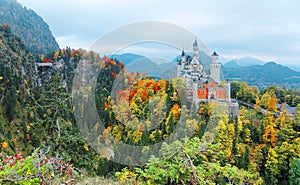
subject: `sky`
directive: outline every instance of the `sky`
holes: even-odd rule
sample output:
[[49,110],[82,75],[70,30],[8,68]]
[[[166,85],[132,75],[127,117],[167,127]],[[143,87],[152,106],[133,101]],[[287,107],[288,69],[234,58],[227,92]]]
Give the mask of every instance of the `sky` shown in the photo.
[[[296,0],[224,0],[193,0],[165,0],[163,1],[155,0],[45,0],[17,0],[22,4],[35,11],[49,24],[51,30],[60,46],[61,47],[70,46],[73,48],[88,48],[100,37],[114,29],[124,25],[141,21],[162,21],[177,25],[190,31],[203,41],[211,51],[217,51],[222,57],[229,58],[239,58],[245,56],[252,56],[265,61],[275,61],[282,64],[300,64],[300,1]],[[132,48],[133,52],[137,50],[144,52],[150,51],[145,46],[142,50],[138,45]],[[166,51],[168,53],[167,48],[159,48],[156,50],[152,48],[151,53]],[[166,57],[174,53],[170,52]]]

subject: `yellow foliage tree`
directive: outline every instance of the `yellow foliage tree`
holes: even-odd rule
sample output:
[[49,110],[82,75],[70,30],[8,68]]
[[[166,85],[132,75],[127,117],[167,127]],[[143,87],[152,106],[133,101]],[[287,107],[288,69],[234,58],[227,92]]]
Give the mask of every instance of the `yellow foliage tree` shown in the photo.
[[274,97],[272,97],[269,101],[268,105],[268,109],[266,110],[270,111],[275,112],[277,111],[277,99]]

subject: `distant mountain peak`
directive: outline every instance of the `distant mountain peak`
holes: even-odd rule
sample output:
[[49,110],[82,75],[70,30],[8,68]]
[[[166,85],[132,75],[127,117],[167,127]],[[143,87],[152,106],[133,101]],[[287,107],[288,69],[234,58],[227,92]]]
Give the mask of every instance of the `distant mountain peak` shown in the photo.
[[224,64],[227,65],[225,64],[230,63],[230,65],[234,64],[230,62],[235,62],[238,66],[242,67],[246,67],[256,65],[262,65],[266,62],[264,62],[254,57],[250,56],[244,56],[246,57],[242,57],[237,59],[233,59],[229,61],[226,63]]
[[124,53],[120,54],[114,54],[108,57],[115,59],[116,59],[123,62],[124,65],[130,64],[131,62],[135,62],[134,61],[142,58],[146,58],[146,57],[141,55],[130,53]]
[[[238,59],[253,59],[253,60],[259,60],[259,59],[256,58],[252,56],[244,56]],[[260,60],[261,61],[261,60]]]
[[228,62],[223,65],[224,67],[229,68],[238,68],[243,67],[239,65],[235,60],[232,60]]
[[279,64],[278,64],[272,61],[270,61],[264,64],[265,66],[272,65],[281,65]]

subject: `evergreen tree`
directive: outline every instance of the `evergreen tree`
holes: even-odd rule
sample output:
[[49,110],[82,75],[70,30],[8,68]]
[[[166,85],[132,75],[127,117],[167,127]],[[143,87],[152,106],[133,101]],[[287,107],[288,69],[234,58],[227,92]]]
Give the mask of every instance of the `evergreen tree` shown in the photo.
[[169,134],[173,132],[175,128],[175,123],[173,113],[171,113],[171,114],[168,121],[169,130],[168,131]]
[[166,126],[166,122],[164,121],[161,126],[161,130],[163,134],[169,133],[168,132]]
[[245,147],[244,162],[244,169],[247,170],[248,170],[249,166],[251,162],[250,155],[250,148],[247,144]]
[[234,122],[234,135],[235,135],[233,139],[232,148],[232,153],[234,156],[238,154],[238,150],[237,145],[239,136],[238,123],[238,119],[236,118]]
[[299,158],[295,158],[295,159],[291,161],[290,165],[289,176],[289,181],[290,185],[299,185],[300,183],[300,160]]
[[151,144],[150,135],[150,133],[147,128],[146,123],[144,127],[145,129],[142,133],[142,137],[140,142],[142,146],[146,146]]
[[162,140],[162,136],[158,129],[155,131],[154,139],[155,137],[155,143],[157,143],[161,141]]

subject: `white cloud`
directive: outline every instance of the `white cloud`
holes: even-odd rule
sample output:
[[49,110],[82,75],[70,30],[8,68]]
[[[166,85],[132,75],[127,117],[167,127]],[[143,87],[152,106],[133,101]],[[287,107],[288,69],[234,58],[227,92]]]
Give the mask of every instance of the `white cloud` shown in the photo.
[[88,48],[90,44],[90,43],[82,41],[79,40],[77,36],[73,35],[68,35],[70,36],[62,36],[56,37],[56,41],[57,41],[61,49],[62,48],[68,47],[75,48],[79,48],[88,49]]
[[177,48],[171,47],[167,45],[158,44],[154,44],[152,43],[150,44],[134,45],[126,47],[116,53],[134,53],[140,55],[145,56],[149,58],[154,57],[159,57],[164,58],[168,60],[172,60],[180,54],[182,52]]
[[242,1],[232,0],[220,1],[216,0],[206,1],[202,0],[198,1],[186,0],[187,1],[175,0],[156,1],[150,0],[111,0],[107,1],[101,0],[41,0],[17,0],[38,12],[49,25],[61,46],[84,47],[89,47],[90,43],[109,31],[122,25],[134,22],[149,20],[158,21],[166,21],[188,29],[192,32],[196,34],[211,48],[226,56],[254,55],[256,57],[267,60],[275,60],[282,63],[300,62],[299,42],[300,40],[300,10],[299,12],[300,1],[294,0],[287,1],[283,0],[262,0]]

